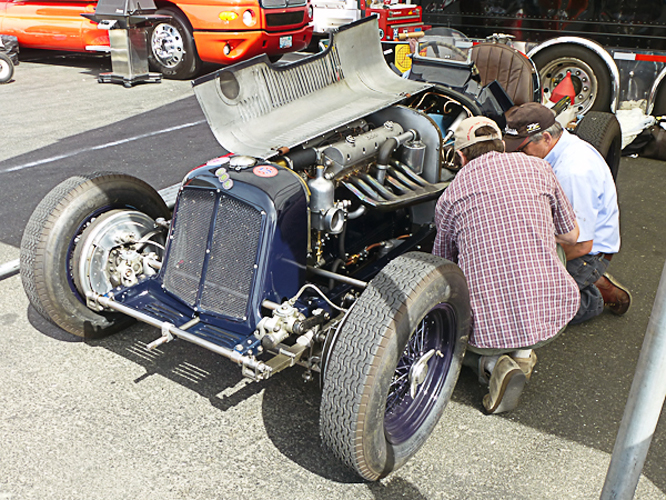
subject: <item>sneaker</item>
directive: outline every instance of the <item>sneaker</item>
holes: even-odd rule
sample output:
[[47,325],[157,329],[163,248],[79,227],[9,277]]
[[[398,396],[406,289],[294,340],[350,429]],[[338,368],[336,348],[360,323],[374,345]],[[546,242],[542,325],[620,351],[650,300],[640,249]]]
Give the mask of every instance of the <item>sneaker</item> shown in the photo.
[[630,307],[632,298],[629,290],[618,282],[608,273],[604,273],[602,277],[593,284],[600,290],[604,300],[604,306],[610,309],[610,311],[617,315],[624,315]]
[[483,406],[488,414],[493,414],[500,413],[512,410],[517,406],[520,395],[526,383],[526,375],[517,363],[509,355],[503,355],[498,360],[491,374],[489,386],[489,393],[484,396],[483,401]]
[[525,375],[528,382],[531,377],[532,373],[537,361],[537,357],[535,352],[533,349],[530,356],[526,358],[522,358],[514,357],[512,358],[521,369]]

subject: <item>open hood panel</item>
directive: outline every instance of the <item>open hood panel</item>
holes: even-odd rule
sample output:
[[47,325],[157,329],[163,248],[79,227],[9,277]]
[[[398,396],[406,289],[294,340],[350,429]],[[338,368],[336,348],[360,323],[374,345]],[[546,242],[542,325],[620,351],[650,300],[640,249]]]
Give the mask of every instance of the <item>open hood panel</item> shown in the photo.
[[429,88],[431,84],[404,79],[395,74],[384,61],[377,22],[375,17],[348,24],[333,35],[331,43],[325,51],[287,65],[273,66],[265,55],[223,69],[193,81],[194,91],[217,141],[230,152],[270,159],[281,148],[291,148],[322,134],[400,101],[408,95]]

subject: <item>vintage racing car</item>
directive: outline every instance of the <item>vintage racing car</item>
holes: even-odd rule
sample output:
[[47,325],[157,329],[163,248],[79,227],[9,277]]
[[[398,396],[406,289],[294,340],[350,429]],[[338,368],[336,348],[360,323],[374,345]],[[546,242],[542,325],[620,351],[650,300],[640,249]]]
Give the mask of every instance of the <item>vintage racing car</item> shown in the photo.
[[301,365],[306,381],[319,376],[322,388],[320,423],[322,440],[335,454],[365,480],[377,480],[403,465],[427,439],[447,405],[457,380],[470,326],[469,296],[465,278],[457,265],[429,253],[435,233],[433,218],[435,201],[451,180],[451,132],[461,120],[473,114],[501,112],[500,95],[477,84],[465,63],[446,63],[444,82],[457,70],[467,76],[453,85],[406,79],[395,74],[384,62],[375,19],[370,18],[339,29],[326,50],[289,65],[274,66],[264,57],[219,70],[194,82],[195,92],[216,138],[231,153],[213,159],[185,175],[172,212],[153,188],[134,177],[111,173],[83,174],[62,182],[40,203],[28,222],[21,246],[21,278],[33,308],[61,328],[78,336],[95,337],[115,332],[136,319],[157,327],[159,334],[150,349],[179,337],[237,362],[246,378],[262,381],[290,366]]

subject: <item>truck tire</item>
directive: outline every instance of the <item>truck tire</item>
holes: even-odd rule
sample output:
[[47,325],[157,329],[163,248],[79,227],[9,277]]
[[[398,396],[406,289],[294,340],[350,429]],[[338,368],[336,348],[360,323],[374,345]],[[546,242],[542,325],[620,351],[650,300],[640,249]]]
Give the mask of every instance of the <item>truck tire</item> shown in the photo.
[[11,59],[8,55],[3,52],[0,52],[0,84],[6,83],[11,81],[14,73],[14,65]]
[[576,135],[594,146],[604,158],[611,172],[614,181],[616,181],[621,157],[621,149],[622,137],[619,122],[614,114],[594,111],[589,111],[578,124],[576,128]]
[[179,10],[167,7],[156,11],[156,14],[172,16],[170,20],[159,23],[150,30],[148,58],[151,69],[161,73],[165,78],[181,80],[192,78],[198,74],[202,66],[202,62],[197,53],[193,35],[193,30],[186,16]]
[[582,46],[568,43],[548,47],[535,54],[532,58],[538,70],[544,95],[544,100],[548,99],[551,93],[564,77],[570,71],[576,93],[575,104],[579,113],[585,113],[589,111],[600,111],[609,112],[611,101],[611,78],[608,68],[601,58],[592,51]]
[[365,480],[377,480],[403,465],[424,443],[434,428],[450,398],[458,377],[467,341],[470,324],[469,292],[462,271],[452,262],[427,253],[411,252],[397,258],[387,265],[372,281],[356,302],[338,331],[328,359],[324,376],[320,414],[320,427],[323,441],[336,456]]
[[80,288],[81,278],[74,258],[77,248],[89,229],[108,212],[121,210],[130,213],[141,213],[153,220],[159,217],[170,218],[170,213],[158,193],[143,181],[124,174],[98,173],[69,178],[54,187],[39,204],[29,219],[21,241],[20,270],[23,286],[31,304],[40,315],[69,333],[86,338],[96,338],[118,331],[131,323],[132,319],[120,314],[103,311],[97,312],[87,307],[85,298]]

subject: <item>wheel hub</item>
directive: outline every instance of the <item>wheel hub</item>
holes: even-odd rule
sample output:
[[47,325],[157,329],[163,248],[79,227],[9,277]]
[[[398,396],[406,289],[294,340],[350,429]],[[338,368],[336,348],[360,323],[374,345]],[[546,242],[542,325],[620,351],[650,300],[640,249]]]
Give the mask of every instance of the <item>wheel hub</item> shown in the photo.
[[418,390],[418,386],[425,381],[428,373],[428,362],[436,352],[435,349],[431,349],[417,360],[412,366],[409,373],[410,393],[411,398],[414,399]]
[[74,281],[81,295],[85,297],[92,293],[103,295],[114,288],[122,286],[126,287],[135,285],[139,280],[157,273],[156,264],[160,261],[163,247],[161,243],[151,239],[158,235],[152,218],[142,212],[126,210],[117,210],[105,214],[92,221],[76,242],[74,265],[72,272]]
[[451,354],[455,344],[452,336],[456,330],[455,318],[449,305],[441,302],[430,310],[412,333],[398,362],[389,387],[386,403],[384,422],[387,439],[393,443],[403,442],[415,433],[427,418],[430,412],[439,399],[452,361]]
[[151,45],[153,54],[159,59],[162,65],[169,68],[174,68],[182,61],[184,52],[184,46],[182,38],[176,27],[168,24],[159,24],[153,31],[151,39]]
[[581,60],[576,58],[558,58],[545,65],[540,72],[540,77],[544,93],[544,101],[548,101],[553,91],[562,80],[570,73],[572,81],[576,93],[574,104],[579,112],[584,112],[591,108],[598,93],[598,82],[593,70],[588,64]]

